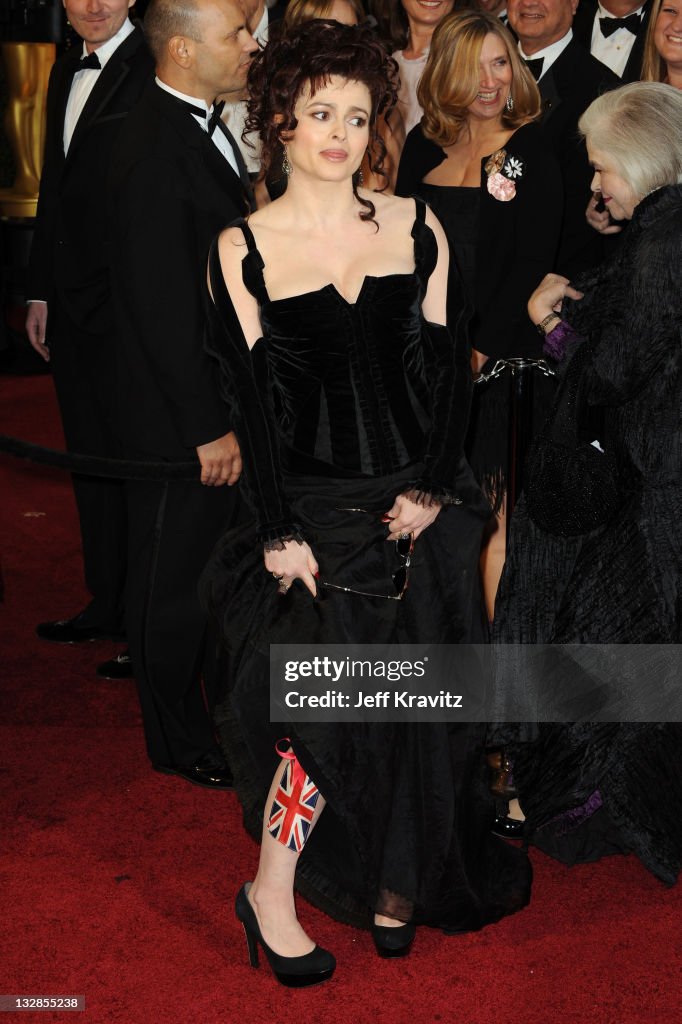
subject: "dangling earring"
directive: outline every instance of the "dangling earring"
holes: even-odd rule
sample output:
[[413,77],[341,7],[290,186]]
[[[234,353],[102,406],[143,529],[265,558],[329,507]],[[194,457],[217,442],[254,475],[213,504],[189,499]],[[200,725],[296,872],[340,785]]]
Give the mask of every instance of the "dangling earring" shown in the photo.
[[505,107],[507,112],[509,113],[513,112],[514,108],[514,101],[511,92],[509,92],[505,102]]
[[361,187],[364,183],[364,178],[363,173],[360,168],[355,175],[355,183],[356,187]]
[[288,158],[288,151],[286,145],[284,148],[284,153],[282,163],[282,170],[288,178],[292,173],[293,169]]

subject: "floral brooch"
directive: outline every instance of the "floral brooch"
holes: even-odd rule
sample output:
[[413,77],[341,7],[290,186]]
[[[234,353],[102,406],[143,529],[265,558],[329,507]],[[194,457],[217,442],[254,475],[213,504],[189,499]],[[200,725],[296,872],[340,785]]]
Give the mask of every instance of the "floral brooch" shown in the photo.
[[487,175],[487,190],[497,201],[508,202],[516,196],[516,180],[522,178],[525,170],[525,164],[520,158],[508,155],[506,149],[501,149],[491,155],[485,164],[484,169]]

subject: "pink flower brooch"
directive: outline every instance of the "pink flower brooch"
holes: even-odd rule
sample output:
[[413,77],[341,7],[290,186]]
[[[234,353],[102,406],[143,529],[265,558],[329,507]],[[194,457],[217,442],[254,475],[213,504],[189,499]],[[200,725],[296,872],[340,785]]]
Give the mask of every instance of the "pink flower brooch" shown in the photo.
[[526,166],[520,158],[508,155],[505,149],[500,149],[489,157],[484,167],[487,177],[487,190],[494,198],[502,202],[508,202],[516,196],[516,180],[522,177]]

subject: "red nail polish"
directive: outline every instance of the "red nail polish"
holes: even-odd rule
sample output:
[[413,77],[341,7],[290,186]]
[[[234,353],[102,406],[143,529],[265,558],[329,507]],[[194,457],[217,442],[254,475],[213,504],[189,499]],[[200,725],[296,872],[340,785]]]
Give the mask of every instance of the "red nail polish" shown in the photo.
[[320,574],[319,571],[317,571],[313,574],[315,579],[319,579],[320,578]]
[[384,515],[381,520],[383,524],[384,523],[387,523],[391,521],[391,517],[387,515]]

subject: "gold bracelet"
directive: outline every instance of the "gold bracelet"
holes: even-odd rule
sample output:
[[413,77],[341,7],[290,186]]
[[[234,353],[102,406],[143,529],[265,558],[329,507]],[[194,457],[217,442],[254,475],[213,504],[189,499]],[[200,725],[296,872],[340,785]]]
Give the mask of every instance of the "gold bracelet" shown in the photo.
[[555,312],[551,312],[539,323],[535,325],[539,334],[544,337],[548,332],[546,329],[548,325],[555,319],[561,322],[561,316]]

